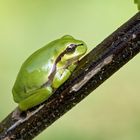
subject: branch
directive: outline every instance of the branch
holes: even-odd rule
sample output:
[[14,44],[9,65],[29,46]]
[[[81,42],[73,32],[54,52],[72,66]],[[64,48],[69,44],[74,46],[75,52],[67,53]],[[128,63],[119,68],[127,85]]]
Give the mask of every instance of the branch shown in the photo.
[[27,111],[22,113],[17,117],[17,108],[3,120],[0,125],[0,139],[9,140],[16,140],[20,139],[27,140],[32,139],[40,133],[54,122],[61,116],[73,107],[83,99],[100,85],[108,78],[127,62],[137,54],[140,50],[140,12],[118,29],[101,43],[81,60],[78,66],[69,79],[58,89],[56,91],[49,99],[42,104]]

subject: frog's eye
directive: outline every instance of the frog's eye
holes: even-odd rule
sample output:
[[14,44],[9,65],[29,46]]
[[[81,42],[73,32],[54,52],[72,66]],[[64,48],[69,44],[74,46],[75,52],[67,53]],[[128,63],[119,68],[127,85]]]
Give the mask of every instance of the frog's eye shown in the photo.
[[71,53],[74,52],[77,46],[76,44],[71,44],[67,47],[66,51],[67,53]]

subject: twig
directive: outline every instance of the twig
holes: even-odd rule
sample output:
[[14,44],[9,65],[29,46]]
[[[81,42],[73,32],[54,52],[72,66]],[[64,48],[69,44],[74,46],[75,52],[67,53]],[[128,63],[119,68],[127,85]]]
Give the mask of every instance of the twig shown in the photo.
[[121,27],[112,34],[94,49],[88,54],[80,61],[78,66],[71,76],[68,81],[63,84],[46,102],[26,112],[21,113],[20,116],[17,117],[16,109],[7,117],[1,122],[0,127],[0,139],[7,140],[15,140],[13,139],[20,140],[27,140],[32,139],[40,133],[54,122],[61,116],[73,107],[90,93],[100,85],[115,72],[138,53],[140,50],[140,12],[127,22]]

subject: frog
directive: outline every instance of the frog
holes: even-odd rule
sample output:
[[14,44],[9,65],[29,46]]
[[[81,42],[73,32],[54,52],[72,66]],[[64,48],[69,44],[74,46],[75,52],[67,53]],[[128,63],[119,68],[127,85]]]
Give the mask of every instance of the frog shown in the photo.
[[34,107],[46,101],[51,95],[55,93],[56,89],[58,89],[64,82],[68,80],[71,75],[78,64],[79,60],[84,56],[87,50],[87,45],[81,40],[76,39],[70,35],[65,35],[63,36],[53,41],[52,41],[43,47],[34,52],[31,56],[29,56],[21,66],[12,90],[13,98],[16,103],[18,103],[18,106],[21,111],[25,111]]

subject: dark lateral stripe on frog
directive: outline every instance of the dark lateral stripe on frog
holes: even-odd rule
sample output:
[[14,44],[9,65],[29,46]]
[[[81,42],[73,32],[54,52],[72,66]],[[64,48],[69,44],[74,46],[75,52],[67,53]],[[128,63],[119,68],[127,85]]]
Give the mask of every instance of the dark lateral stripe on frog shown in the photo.
[[[66,50],[61,53],[56,59],[54,64],[53,65],[50,75],[48,77],[48,81],[41,86],[41,88],[45,87],[49,85],[51,85],[52,82],[56,73],[56,66],[59,61],[61,61],[61,58],[68,52],[67,48],[68,48],[67,46]],[[73,46],[75,50],[78,46],[84,45],[82,44],[77,44],[76,46],[76,44]]]

